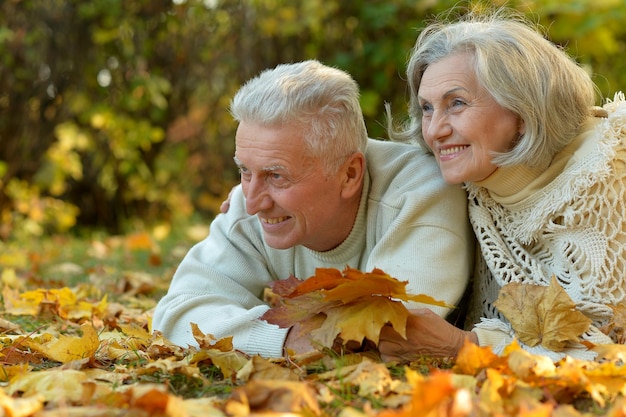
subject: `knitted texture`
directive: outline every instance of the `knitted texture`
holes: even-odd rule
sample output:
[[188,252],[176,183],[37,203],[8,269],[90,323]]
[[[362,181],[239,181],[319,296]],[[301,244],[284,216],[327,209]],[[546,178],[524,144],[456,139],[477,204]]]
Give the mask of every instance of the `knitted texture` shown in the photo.
[[[611,307],[626,301],[626,102],[622,93],[617,93],[615,99],[604,106],[609,115],[595,125],[593,133],[581,144],[589,149],[584,155],[570,159],[563,169],[538,192],[531,193],[512,204],[503,204],[496,202],[487,189],[467,184],[470,218],[484,258],[484,264],[476,264],[474,295],[468,319],[479,328],[502,331],[510,326],[494,306],[500,288],[505,284],[515,282],[544,285],[549,285],[553,274],[576,304],[578,309],[592,320],[593,326],[582,338],[597,343],[612,342],[597,330],[614,316]],[[511,330],[509,336],[515,336]]]

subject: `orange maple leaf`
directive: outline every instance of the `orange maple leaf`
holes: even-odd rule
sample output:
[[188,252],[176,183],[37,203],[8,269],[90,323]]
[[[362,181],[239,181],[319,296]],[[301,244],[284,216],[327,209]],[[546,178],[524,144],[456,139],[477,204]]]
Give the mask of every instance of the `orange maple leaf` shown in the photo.
[[346,268],[343,272],[330,268],[318,268],[315,275],[305,280],[300,280],[292,276],[285,280],[275,282],[272,286],[272,291],[279,299],[278,305],[273,307],[260,318],[284,328],[292,326],[297,323],[309,330],[312,340],[323,347],[331,347],[338,336],[344,344],[354,340],[359,343],[368,340],[378,344],[380,329],[389,322],[400,335],[405,336],[407,318],[410,313],[401,301],[413,301],[425,304],[451,307],[426,295],[411,295],[406,292],[407,282],[401,282],[377,268],[367,274],[352,268]]
[[501,368],[506,365],[506,360],[495,354],[490,346],[479,346],[466,340],[463,346],[459,352],[455,361],[454,371],[461,374],[475,375],[487,368]]

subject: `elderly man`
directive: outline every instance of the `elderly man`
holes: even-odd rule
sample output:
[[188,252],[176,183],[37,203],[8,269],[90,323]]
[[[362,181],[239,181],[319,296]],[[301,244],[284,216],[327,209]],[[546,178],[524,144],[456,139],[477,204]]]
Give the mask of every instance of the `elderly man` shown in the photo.
[[[233,189],[228,212],[218,215],[212,223],[209,236],[190,250],[175,273],[169,291],[156,307],[152,326],[178,345],[196,345],[189,323],[196,323],[202,331],[218,338],[233,336],[234,347],[247,353],[271,357],[282,357],[285,347],[299,354],[312,349],[311,340],[259,319],[270,307],[263,300],[264,289],[273,281],[295,276],[303,279],[312,276],[318,267],[343,269],[347,266],[364,271],[379,268],[397,279],[408,282],[407,291],[414,294],[428,294],[451,305],[459,303],[467,286],[473,258],[473,236],[468,222],[466,194],[459,186],[445,185],[433,156],[416,146],[368,139],[360,107],[358,86],[348,74],[315,61],[281,65],[265,71],[245,84],[231,102],[231,111],[237,122],[235,161],[241,173],[241,185]],[[449,309],[434,307],[434,312],[443,317],[450,313]]]

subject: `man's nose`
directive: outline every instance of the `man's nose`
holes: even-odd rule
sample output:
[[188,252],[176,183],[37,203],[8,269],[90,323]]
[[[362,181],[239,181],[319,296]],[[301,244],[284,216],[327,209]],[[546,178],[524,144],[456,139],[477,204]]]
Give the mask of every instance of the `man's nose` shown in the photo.
[[249,215],[253,215],[267,208],[271,207],[271,198],[267,189],[267,183],[262,179],[252,178],[243,188],[244,194],[246,198],[246,210]]

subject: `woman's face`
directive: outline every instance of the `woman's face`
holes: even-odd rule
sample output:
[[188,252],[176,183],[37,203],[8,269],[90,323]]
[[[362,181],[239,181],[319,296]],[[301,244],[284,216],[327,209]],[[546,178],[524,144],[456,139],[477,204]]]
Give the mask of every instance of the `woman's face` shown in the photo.
[[467,182],[476,182],[484,180],[498,168],[492,162],[492,153],[510,151],[522,130],[523,126],[518,116],[499,105],[487,91],[479,84],[472,67],[472,56],[466,53],[459,53],[442,59],[428,66],[423,75],[418,92],[418,100],[423,112],[422,119],[422,134],[427,144],[432,150],[438,162],[445,181],[452,184]]

